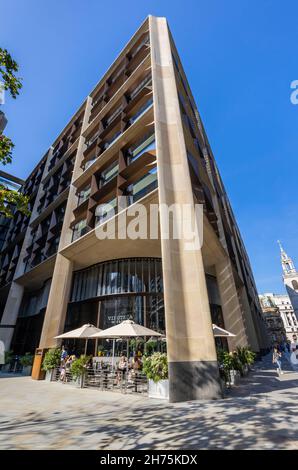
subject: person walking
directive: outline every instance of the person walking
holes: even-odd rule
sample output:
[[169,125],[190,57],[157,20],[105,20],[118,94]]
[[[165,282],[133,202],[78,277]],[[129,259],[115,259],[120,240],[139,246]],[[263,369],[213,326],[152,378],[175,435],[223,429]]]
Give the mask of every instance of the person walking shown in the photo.
[[277,369],[277,373],[278,375],[282,375],[283,373],[281,366],[281,361],[282,353],[278,351],[278,348],[274,346],[272,360],[273,364],[276,364]]
[[68,356],[68,353],[64,345],[63,344],[61,352],[60,359],[61,364],[65,365],[66,360]]

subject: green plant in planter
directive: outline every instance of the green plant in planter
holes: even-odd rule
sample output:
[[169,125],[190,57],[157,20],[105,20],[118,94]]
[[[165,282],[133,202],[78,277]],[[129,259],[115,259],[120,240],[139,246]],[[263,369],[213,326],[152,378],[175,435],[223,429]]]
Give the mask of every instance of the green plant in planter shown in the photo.
[[5,351],[5,364],[10,364],[13,358],[13,354],[14,355],[12,350],[8,351]]
[[232,364],[232,369],[240,372],[241,377],[242,376],[244,372],[244,365],[241,360],[239,356],[238,355],[237,351],[233,351],[232,354],[232,359],[233,357]]
[[218,359],[220,371],[226,383],[231,381],[230,375],[230,371],[234,368],[234,359],[233,354],[226,351],[222,349],[218,349],[217,352]]
[[61,359],[61,351],[59,348],[55,348],[47,351],[44,358],[42,366],[42,370],[46,371],[50,371],[54,369],[60,365]]
[[155,383],[159,381],[168,379],[168,364],[167,355],[163,353],[157,352],[148,357],[144,358],[143,363],[143,371],[148,379],[152,379]]
[[238,347],[236,351],[230,352],[223,350],[217,350],[218,360],[221,374],[222,374],[226,382],[230,382],[231,378],[230,377],[230,371],[233,370],[239,371],[241,375],[243,375],[245,366],[250,365],[254,362],[255,358],[255,354],[249,348],[245,347]]
[[87,370],[87,365],[91,358],[91,356],[82,355],[77,359],[72,362],[70,370],[72,375],[72,376],[75,380],[82,377],[86,374]]
[[243,365],[251,365],[253,364],[255,360],[256,354],[247,347],[238,347],[237,350],[237,354],[239,358],[239,359]]
[[24,367],[28,367],[33,365],[33,360],[34,356],[30,353],[28,351],[25,355],[20,358],[20,364]]

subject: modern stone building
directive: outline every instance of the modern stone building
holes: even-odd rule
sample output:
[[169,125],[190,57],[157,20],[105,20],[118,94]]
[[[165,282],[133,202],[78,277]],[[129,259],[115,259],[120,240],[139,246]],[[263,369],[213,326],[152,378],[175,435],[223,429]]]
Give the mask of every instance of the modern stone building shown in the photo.
[[[237,335],[228,341],[231,349],[239,345],[249,345],[257,352],[263,352],[269,345],[250,263],[207,137],[176,49],[165,19],[149,16],[52,144],[23,186],[23,191],[31,196],[32,213],[29,221],[16,213],[3,251],[1,269],[1,290],[3,309],[0,333],[8,348],[23,352],[39,347],[45,349],[57,345],[54,336],[89,322],[104,329],[128,317],[166,334],[170,376],[170,401],[202,398],[216,398],[220,396],[216,350],[212,329],[212,321]],[[120,236],[122,216],[137,202],[149,208],[154,204],[188,204],[194,213],[194,203],[203,205],[203,228],[204,242],[202,248],[185,249],[185,239],[164,236],[167,229],[167,215],[160,212],[158,237],[130,239]],[[96,229],[111,221],[111,211],[107,213],[97,207],[107,204],[116,210],[117,231],[115,239],[98,239]],[[140,218],[143,224],[151,222],[147,213]]]

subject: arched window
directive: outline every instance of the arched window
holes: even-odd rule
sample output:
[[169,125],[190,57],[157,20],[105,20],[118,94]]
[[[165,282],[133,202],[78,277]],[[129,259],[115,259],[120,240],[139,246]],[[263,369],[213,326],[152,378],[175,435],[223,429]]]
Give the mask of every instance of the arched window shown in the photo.
[[292,283],[292,285],[293,289],[298,291],[298,284],[297,280],[293,280]]

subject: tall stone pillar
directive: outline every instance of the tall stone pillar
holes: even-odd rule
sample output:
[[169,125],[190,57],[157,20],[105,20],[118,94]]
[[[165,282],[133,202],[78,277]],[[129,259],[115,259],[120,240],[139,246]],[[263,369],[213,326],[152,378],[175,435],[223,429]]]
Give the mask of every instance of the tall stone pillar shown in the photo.
[[244,321],[238,295],[232,270],[231,261],[227,258],[215,264],[217,282],[220,294],[222,305],[222,310],[226,329],[236,335],[235,337],[228,338],[228,343],[230,352],[238,346],[245,346],[248,344],[248,340]]
[[42,348],[48,348],[57,346],[58,342],[59,341],[53,338],[58,335],[63,331],[71,287],[72,277],[72,262],[70,261],[60,254],[58,254],[55,265],[48,301],[39,347]]
[[[185,239],[162,238],[167,229],[167,219],[162,212],[160,218],[165,310],[169,371],[169,398],[171,402],[201,399],[213,399],[221,397],[221,393],[216,351],[212,328],[212,324],[201,249],[185,250]],[[193,204],[193,197],[175,79],[168,26],[165,19],[150,17],[151,56],[156,138],[159,193],[159,203],[169,207],[173,204]]]

